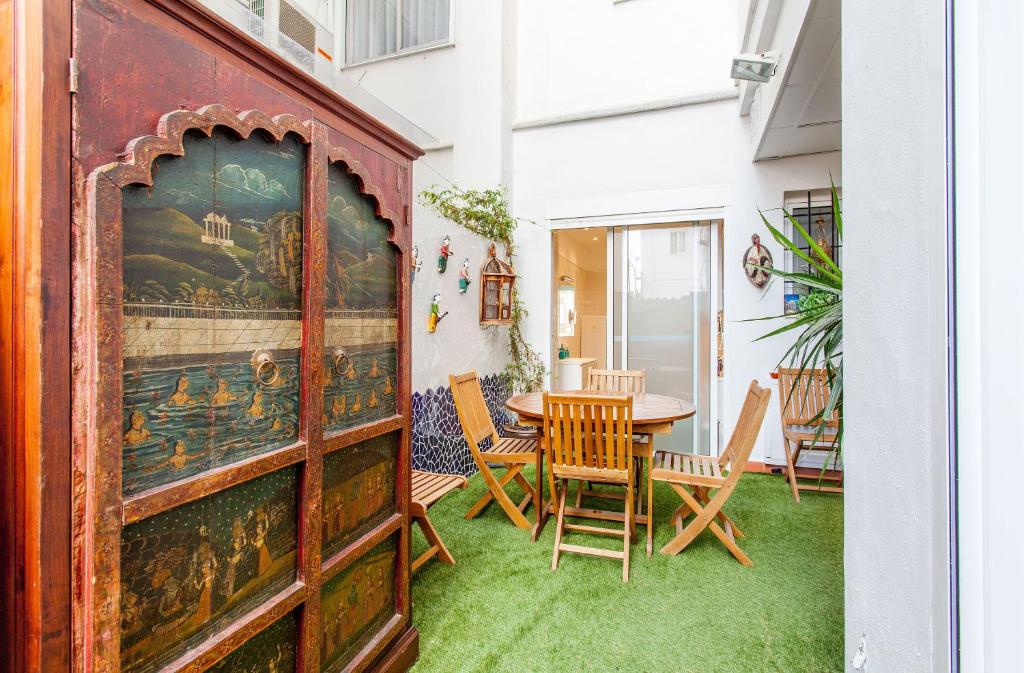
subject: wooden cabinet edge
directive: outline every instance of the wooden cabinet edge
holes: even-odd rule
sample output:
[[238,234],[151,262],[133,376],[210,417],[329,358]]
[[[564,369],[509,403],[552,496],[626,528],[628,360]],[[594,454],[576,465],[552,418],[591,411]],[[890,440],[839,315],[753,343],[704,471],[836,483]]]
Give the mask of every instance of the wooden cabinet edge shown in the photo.
[[370,673],[401,673],[410,669],[419,657],[419,634],[417,629],[410,624],[402,634],[397,637],[389,649],[385,651],[376,664],[370,669]]

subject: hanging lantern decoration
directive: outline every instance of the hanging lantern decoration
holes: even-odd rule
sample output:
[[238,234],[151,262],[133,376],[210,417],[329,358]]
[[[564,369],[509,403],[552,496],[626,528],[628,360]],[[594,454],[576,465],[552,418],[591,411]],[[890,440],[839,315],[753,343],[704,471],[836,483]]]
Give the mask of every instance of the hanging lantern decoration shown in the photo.
[[491,244],[488,258],[481,269],[480,316],[480,325],[512,325],[512,291],[516,279],[516,275],[511,265],[497,258],[494,244]]

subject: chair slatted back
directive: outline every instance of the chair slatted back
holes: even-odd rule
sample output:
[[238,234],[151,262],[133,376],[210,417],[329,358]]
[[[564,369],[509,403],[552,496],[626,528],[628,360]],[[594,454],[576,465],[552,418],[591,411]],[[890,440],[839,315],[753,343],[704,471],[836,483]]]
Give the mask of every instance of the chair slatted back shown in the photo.
[[629,393],[646,393],[646,370],[624,370],[590,369],[587,390],[592,391],[599,391]]
[[632,394],[620,395],[600,395],[596,396],[551,394],[545,393],[543,398],[545,442],[548,449],[549,462],[554,473],[560,466],[614,471],[628,473],[632,462]]
[[474,454],[480,453],[479,444],[488,438],[494,442],[498,442],[499,436],[488,411],[483,395],[478,375],[475,370],[464,374],[449,374],[450,387],[454,400],[456,409],[467,443]]
[[743,471],[755,444],[769,403],[771,392],[769,388],[760,386],[755,379],[749,387],[738,419],[725,449],[719,459],[719,464],[723,469],[727,466],[730,471],[727,480],[727,485],[738,480]]
[[830,396],[830,390],[825,369],[813,369],[779,368],[778,375],[781,414],[783,425],[809,425],[816,424],[815,417],[824,410]]

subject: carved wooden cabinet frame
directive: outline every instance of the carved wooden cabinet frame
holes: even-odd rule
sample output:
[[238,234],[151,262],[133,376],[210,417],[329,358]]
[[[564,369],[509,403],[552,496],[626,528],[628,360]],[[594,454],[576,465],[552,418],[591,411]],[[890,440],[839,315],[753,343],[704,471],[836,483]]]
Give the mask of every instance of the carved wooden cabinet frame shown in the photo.
[[[329,127],[317,120],[301,121],[292,115],[253,110],[236,113],[224,105],[212,104],[194,109],[180,109],[163,114],[153,134],[132,139],[117,162],[93,168],[85,182],[84,206],[74,232],[73,296],[73,501],[72,524],[73,626],[72,655],[78,672],[113,673],[120,670],[121,572],[120,546],[123,527],[292,465],[299,471],[297,578],[293,582],[160,669],[168,673],[206,670],[272,623],[298,609],[300,615],[295,670],[320,672],[320,588],[386,539],[397,539],[394,614],[362,647],[343,670],[360,671],[372,663],[410,623],[409,569],[410,389],[409,292],[406,255],[410,245],[407,214],[390,211],[385,193],[396,190],[407,198],[409,184],[376,185],[369,170],[344,147],[330,145]],[[122,437],[124,430],[122,403],[122,190],[131,185],[154,185],[153,166],[160,156],[183,156],[185,133],[213,134],[215,129],[226,129],[241,140],[256,134],[279,141],[291,133],[305,148],[302,232],[301,350],[298,442],[132,494],[122,495]],[[359,193],[372,202],[376,217],[388,225],[388,241],[396,252],[397,324],[395,414],[324,436],[323,417],[324,318],[328,203],[328,169],[335,164],[355,180]],[[389,433],[398,436],[394,508],[391,515],[327,558],[321,558],[322,481],[325,455]],[[398,173],[400,182],[409,180],[404,167]]]

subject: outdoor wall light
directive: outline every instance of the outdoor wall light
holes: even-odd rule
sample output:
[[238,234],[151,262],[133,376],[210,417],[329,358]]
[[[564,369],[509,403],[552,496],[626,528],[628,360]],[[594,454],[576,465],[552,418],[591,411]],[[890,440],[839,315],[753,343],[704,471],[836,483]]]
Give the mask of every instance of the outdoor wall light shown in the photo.
[[736,79],[765,83],[775,74],[779,58],[778,52],[769,52],[762,54],[741,54],[733,59],[732,64],[731,77]]

